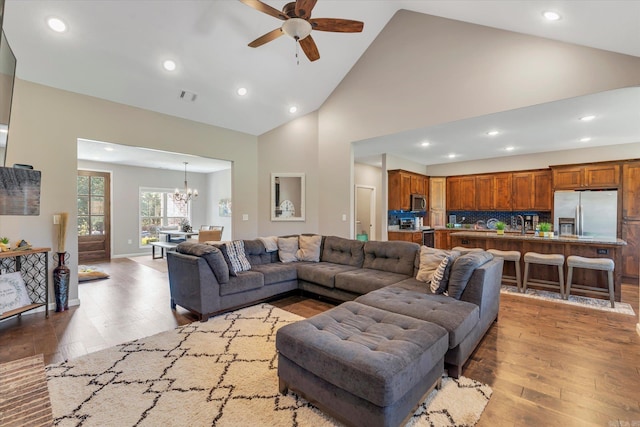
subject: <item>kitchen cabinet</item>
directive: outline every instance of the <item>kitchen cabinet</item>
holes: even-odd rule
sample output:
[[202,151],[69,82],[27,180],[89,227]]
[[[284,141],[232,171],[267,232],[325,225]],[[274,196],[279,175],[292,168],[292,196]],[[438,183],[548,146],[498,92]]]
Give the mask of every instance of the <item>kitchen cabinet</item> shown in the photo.
[[425,196],[428,201],[428,176],[401,170],[390,170],[388,173],[388,210],[411,210],[411,194],[420,194]]
[[625,163],[623,166],[623,192],[622,201],[623,207],[622,216],[623,220],[635,220],[640,221],[640,161],[635,162]]
[[429,180],[429,203],[430,207],[429,218],[429,225],[432,227],[444,227],[446,224],[446,177],[431,177]]
[[601,164],[575,165],[565,166],[552,166],[553,176],[553,189],[558,190],[591,189],[611,189],[618,188],[620,184],[620,165],[616,163],[603,163]]
[[416,243],[422,245],[422,231],[408,232],[398,232],[388,231],[388,241],[404,241]]
[[552,179],[551,170],[539,170],[537,171],[514,172],[512,175],[512,209],[516,211],[534,210],[539,211],[551,211],[552,207]]
[[470,175],[468,176],[464,176],[448,177],[446,187],[447,209],[450,210],[476,210],[476,191],[475,176]]
[[476,209],[482,211],[494,210],[503,211],[510,211],[512,208],[512,173],[499,173],[495,174],[479,175],[475,177]]
[[451,233],[461,231],[458,229],[439,229],[435,231],[435,238],[434,247],[439,249],[452,250],[451,239]]
[[637,280],[640,276],[639,265],[640,267],[640,221],[623,221],[621,238],[627,242],[627,245],[622,248],[622,275],[627,279],[632,279]]
[[636,280],[640,277],[639,264],[640,266],[640,160],[622,164],[622,229],[621,238],[627,242],[627,246],[624,247],[622,253],[622,273],[625,278]]

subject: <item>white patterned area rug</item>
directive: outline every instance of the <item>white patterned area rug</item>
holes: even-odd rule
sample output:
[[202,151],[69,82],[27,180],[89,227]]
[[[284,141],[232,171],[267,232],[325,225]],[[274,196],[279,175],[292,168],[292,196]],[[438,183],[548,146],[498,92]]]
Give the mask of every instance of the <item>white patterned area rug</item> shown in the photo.
[[635,313],[631,305],[627,303],[617,302],[613,303],[616,307],[612,308],[609,300],[572,295],[570,295],[568,300],[563,300],[558,292],[554,292],[542,290],[527,288],[526,294],[518,292],[517,287],[506,285],[501,285],[501,293],[542,300],[575,306],[582,307],[615,313],[625,314],[635,316]]
[[[46,368],[55,425],[60,426],[243,426],[335,426],[337,422],[291,392],[285,396],[278,393],[277,360],[275,345],[275,333],[281,326],[303,319],[298,316],[267,304],[261,304],[209,319],[206,323],[197,322],[166,332],[104,350]],[[410,426],[436,426],[475,425],[492,395],[491,388],[475,381],[462,377],[458,380],[444,378],[442,390],[432,392],[409,422]]]

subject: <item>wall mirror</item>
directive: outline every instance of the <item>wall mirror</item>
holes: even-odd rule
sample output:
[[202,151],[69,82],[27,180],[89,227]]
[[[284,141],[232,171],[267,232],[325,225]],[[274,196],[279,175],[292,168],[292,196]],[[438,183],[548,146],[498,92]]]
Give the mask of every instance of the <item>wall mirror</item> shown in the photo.
[[271,221],[305,221],[305,173],[271,173]]

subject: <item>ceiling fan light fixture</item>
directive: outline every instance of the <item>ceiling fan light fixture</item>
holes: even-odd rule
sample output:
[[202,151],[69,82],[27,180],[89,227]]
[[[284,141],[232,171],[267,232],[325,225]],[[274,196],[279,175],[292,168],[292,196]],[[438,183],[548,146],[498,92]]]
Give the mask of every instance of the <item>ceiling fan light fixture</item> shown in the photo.
[[282,31],[288,36],[296,40],[301,40],[307,37],[311,32],[312,26],[307,20],[299,18],[290,18],[283,23],[282,27]]

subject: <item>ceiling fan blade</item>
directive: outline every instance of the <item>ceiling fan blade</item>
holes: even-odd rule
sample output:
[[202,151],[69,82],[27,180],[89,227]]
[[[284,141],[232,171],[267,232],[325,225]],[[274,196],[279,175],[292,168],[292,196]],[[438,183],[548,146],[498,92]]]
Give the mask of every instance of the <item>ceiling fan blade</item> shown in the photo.
[[319,18],[317,19],[310,19],[309,21],[312,25],[313,30],[335,32],[343,32],[347,33],[362,32],[364,25],[364,23],[360,21],[332,18]]
[[259,11],[267,14],[282,20],[287,20],[288,18],[283,12],[276,9],[258,0],[239,0],[243,3]]
[[308,59],[312,62],[319,59],[320,55],[316,45],[314,41],[310,35],[299,41],[301,47]]
[[277,28],[269,32],[249,43],[248,46],[253,48],[258,47],[267,43],[283,35],[281,28]]
[[308,19],[311,15],[311,13],[317,1],[318,0],[297,0],[295,6],[295,13],[299,18]]

